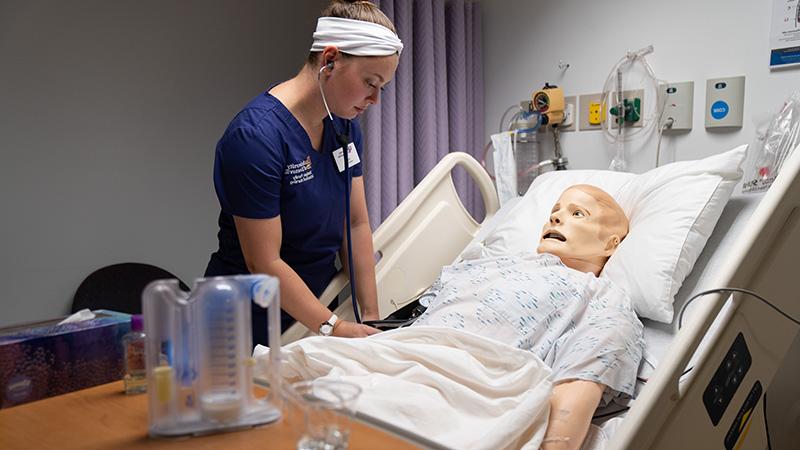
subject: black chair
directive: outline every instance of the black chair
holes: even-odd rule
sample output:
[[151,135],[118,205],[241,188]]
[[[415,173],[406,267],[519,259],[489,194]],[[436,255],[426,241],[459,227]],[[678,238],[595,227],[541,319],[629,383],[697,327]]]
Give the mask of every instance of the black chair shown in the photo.
[[[77,289],[72,302],[71,312],[73,313],[85,308],[94,309],[105,309],[132,314],[142,314],[142,291],[152,280],[178,278],[168,271],[152,265],[139,263],[122,263],[104,267],[97,270],[84,279]],[[189,291],[188,286],[178,279],[180,288],[185,291]]]

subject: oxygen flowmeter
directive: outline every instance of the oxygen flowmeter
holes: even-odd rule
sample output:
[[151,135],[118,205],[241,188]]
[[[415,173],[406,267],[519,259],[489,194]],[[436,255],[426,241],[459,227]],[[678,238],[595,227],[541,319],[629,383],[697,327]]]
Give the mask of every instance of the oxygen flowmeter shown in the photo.
[[556,170],[565,170],[569,161],[563,156],[559,136],[559,125],[564,121],[565,100],[563,89],[546,82],[543,88],[533,93],[531,103],[531,109],[540,113],[542,125],[548,125],[552,128],[554,141],[554,158],[550,160],[541,161],[538,166],[540,172],[542,167],[550,165]]
[[531,104],[532,109],[539,112],[541,116],[541,125],[550,125],[559,126],[564,120],[565,100],[563,89],[556,86],[546,83],[543,88],[533,93]]

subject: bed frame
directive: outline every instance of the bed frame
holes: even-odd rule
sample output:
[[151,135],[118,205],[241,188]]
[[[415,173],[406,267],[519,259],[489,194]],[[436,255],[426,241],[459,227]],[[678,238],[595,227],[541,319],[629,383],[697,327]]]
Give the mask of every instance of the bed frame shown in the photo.
[[[668,352],[612,438],[610,448],[644,448],[661,449],[690,448],[725,448],[726,436],[732,427],[749,419],[741,428],[741,435],[731,448],[766,449],[766,436],[764,423],[763,392],[767,392],[783,362],[796,366],[799,354],[786,355],[791,347],[796,354],[797,348],[793,344],[798,334],[798,327],[761,302],[743,294],[733,294],[732,305],[718,321],[720,325],[713,334],[707,337],[709,343],[684,382],[679,383],[680,377],[729,295],[719,294],[700,299],[689,320],[677,334]],[[729,259],[716,276],[714,286],[744,288],[755,291],[794,318],[800,317],[800,303],[794,283],[797,279],[800,248],[800,151],[794,151],[770,189],[764,196],[729,254]],[[732,345],[741,332],[752,361],[717,425],[713,424],[703,400],[717,370],[729,360]],[[737,418],[756,382],[762,386],[762,395],[755,397],[754,408],[744,408],[743,415]],[[771,405],[778,400],[772,395]]]
[[[396,208],[373,233],[373,243],[378,261],[375,268],[378,294],[379,316],[384,318],[409,303],[419,294],[432,284],[442,267],[451,263],[476,234],[481,226],[470,214],[462,204],[452,179],[452,170],[456,167],[461,167],[470,175],[480,191],[486,212],[484,221],[489,220],[499,208],[497,193],[489,176],[476,160],[466,153],[454,152],[445,156]],[[333,279],[320,297],[320,301],[327,306],[339,295],[340,305],[335,311],[338,317],[348,320],[354,320],[349,291],[348,275],[341,270]],[[283,345],[303,337],[314,334],[298,322],[282,334]]]
[[[762,450],[766,447],[763,408],[763,392],[767,392],[798,334],[799,328],[762,303],[742,294],[735,294],[714,332],[707,337],[703,353],[696,356],[692,370],[679,382],[687,366],[729,295],[710,295],[697,300],[691,316],[677,334],[665,356],[613,436],[608,449],[626,449],[725,448],[727,435],[729,448],[755,448]],[[455,190],[450,173],[456,165],[464,167],[477,183],[484,201],[487,221],[498,209],[497,195],[487,174],[473,158],[463,153],[451,153],[444,158],[374,233],[375,250],[381,256],[376,267],[380,316],[384,317],[402,307],[434,281],[442,266],[450,264],[478,231],[480,225],[463,207]],[[714,286],[746,288],[755,291],[795,318],[800,317],[800,302],[794,294],[792,282],[797,274],[797,260],[800,253],[800,151],[795,151],[786,162],[770,190],[764,196],[729,255],[729,259],[716,276]],[[732,345],[740,333],[752,360],[715,426],[703,399],[720,367],[730,358]],[[347,287],[347,275],[339,273],[320,298],[326,305]],[[282,336],[286,344],[310,333],[297,323]],[[353,319],[348,295],[336,311],[338,316]],[[743,424],[732,437],[728,434],[735,424]],[[761,387],[761,394],[751,390],[757,382]],[[797,354],[789,360],[800,360]],[[750,407],[745,409],[750,395]]]

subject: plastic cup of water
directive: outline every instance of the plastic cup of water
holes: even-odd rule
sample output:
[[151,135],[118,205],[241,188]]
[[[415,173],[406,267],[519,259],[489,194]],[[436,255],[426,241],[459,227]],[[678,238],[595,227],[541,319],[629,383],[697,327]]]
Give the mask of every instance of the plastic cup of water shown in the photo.
[[295,414],[290,414],[290,420],[295,428],[301,433],[297,445],[297,450],[343,450],[347,448],[349,439],[352,418],[361,389],[358,385],[349,382],[333,380],[318,379],[314,380],[297,382],[287,386],[287,396],[295,410]]

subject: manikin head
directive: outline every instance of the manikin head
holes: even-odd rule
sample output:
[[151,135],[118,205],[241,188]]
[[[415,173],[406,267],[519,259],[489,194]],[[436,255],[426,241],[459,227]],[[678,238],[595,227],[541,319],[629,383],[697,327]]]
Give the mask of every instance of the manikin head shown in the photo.
[[628,233],[629,223],[624,211],[608,193],[594,186],[581,184],[569,187],[563,192],[551,211],[550,217],[544,226],[537,252],[548,253],[558,256],[566,266],[584,272],[591,272],[597,277],[608,259]]

